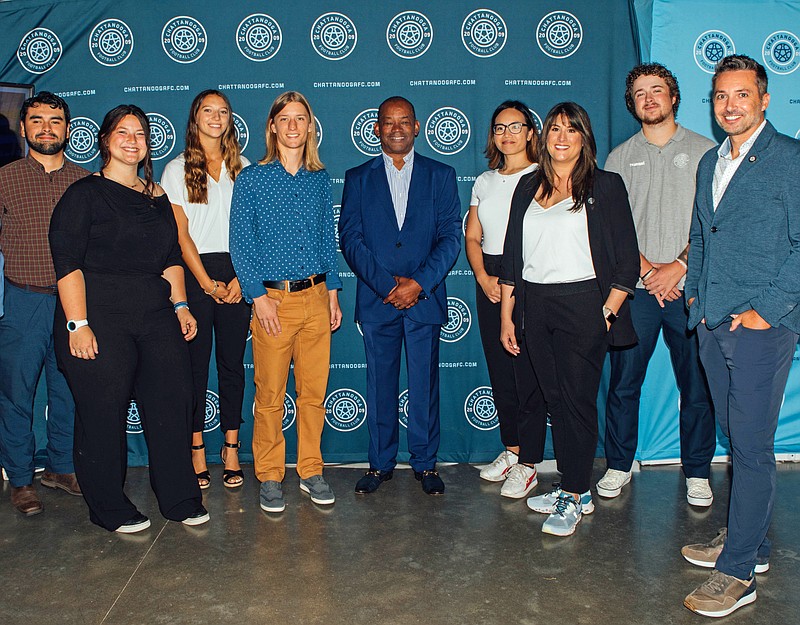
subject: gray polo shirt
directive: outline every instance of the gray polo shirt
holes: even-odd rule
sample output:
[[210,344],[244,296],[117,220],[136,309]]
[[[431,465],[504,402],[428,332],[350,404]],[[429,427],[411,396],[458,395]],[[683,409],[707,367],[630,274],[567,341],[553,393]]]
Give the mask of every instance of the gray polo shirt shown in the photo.
[[[651,262],[666,263],[674,261],[688,243],[690,226],[695,192],[697,166],[702,156],[717,144],[702,136],[679,125],[676,132],[667,144],[662,147],[649,143],[641,131],[614,149],[605,163],[605,169],[617,173],[622,177],[627,189],[634,219],[640,252]],[[640,280],[637,288],[645,288]],[[683,289],[683,278],[678,286]]]

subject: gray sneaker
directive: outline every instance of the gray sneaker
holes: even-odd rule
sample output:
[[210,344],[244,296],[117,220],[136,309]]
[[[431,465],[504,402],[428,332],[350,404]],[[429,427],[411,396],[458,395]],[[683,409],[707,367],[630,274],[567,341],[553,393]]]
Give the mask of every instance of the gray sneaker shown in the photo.
[[285,510],[285,501],[283,495],[281,482],[276,481],[266,481],[261,484],[260,491],[260,508],[268,512],[281,512]]
[[301,479],[300,484],[300,489],[310,495],[312,501],[317,504],[324,505],[329,505],[335,503],[335,496],[330,486],[321,475],[314,475],[306,479]]
[[[527,507],[532,510],[540,513],[551,514],[555,511],[555,506],[559,496],[562,492],[560,483],[553,483],[551,490],[543,494],[531,497],[527,499]],[[583,515],[591,514],[595,508],[590,490],[581,494],[581,510]]]
[[582,517],[581,506],[580,502],[576,501],[570,493],[562,492],[556,501],[554,510],[545,521],[542,527],[542,532],[558,536],[568,536],[574,533],[576,528]]

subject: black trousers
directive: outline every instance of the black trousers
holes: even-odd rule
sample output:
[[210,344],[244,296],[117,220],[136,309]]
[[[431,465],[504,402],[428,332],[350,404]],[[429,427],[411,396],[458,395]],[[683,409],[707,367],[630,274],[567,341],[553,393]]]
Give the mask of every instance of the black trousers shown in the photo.
[[[522,353],[515,357],[511,356],[503,347],[500,341],[500,303],[494,304],[486,297],[480,285],[476,283],[476,306],[481,337],[495,406],[498,413],[501,442],[506,447],[520,447],[519,461],[528,465],[543,461],[547,415],[543,397],[534,373],[526,346],[521,343]],[[483,254],[484,266],[489,276],[499,275],[501,256]]]
[[71,356],[64,312],[59,304],[55,319],[54,334],[58,363],[67,380],[76,403],[74,450],[75,469],[93,523],[112,531],[136,515],[137,509],[124,493],[127,464],[126,418],[130,399],[135,396],[148,448],[150,481],[163,517],[180,522],[198,509],[202,499],[191,461],[191,371],[188,350],[169,300],[170,285],[159,276],[112,276],[86,273],[88,320],[98,342],[99,353],[95,360],[83,360]]
[[603,365],[607,348],[606,323],[602,313],[603,299],[595,279],[577,283],[557,284],[524,284],[525,339],[551,420],[555,451],[562,474],[561,485],[565,491],[579,493],[589,490],[592,467],[598,439],[597,398]]
[[[218,377],[221,428],[223,432],[238,430],[242,421],[242,408],[245,384],[243,361],[251,315],[251,306],[243,300],[236,304],[218,304],[205,293],[191,272],[186,268],[185,275],[187,298],[191,311],[198,323],[197,337],[188,344],[191,360],[195,405],[193,415],[193,432],[202,432],[204,428],[206,399],[212,343],[215,343],[215,353]],[[230,253],[208,253],[200,256],[207,273],[213,278],[229,283],[235,276]]]

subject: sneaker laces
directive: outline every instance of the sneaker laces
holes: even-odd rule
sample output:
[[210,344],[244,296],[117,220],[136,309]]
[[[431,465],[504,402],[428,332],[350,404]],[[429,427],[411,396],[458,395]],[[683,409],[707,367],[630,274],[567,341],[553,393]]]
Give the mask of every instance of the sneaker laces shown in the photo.
[[516,464],[512,466],[507,475],[507,482],[512,483],[524,483],[527,479],[528,475],[528,471],[525,470],[530,468],[520,464]]
[[728,578],[729,576],[719,571],[715,570],[709,578],[703,585],[706,588],[715,594],[720,594],[724,593],[725,589],[728,585]]
[[504,465],[506,466],[510,466],[516,463],[510,462],[515,454],[509,450],[505,450],[492,462],[490,466],[494,468],[497,468]]
[[559,516],[564,517],[570,504],[571,503],[577,506],[577,503],[571,495],[562,493],[563,494],[557,498],[554,509],[554,513],[558,514]]

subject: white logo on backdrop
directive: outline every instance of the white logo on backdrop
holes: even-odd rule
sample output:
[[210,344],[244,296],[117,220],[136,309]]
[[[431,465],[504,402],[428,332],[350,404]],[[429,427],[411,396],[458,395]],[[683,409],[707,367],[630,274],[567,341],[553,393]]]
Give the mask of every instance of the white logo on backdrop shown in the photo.
[[461,31],[462,42],[468,51],[472,54],[479,57],[489,57],[493,56],[502,50],[507,40],[507,27],[501,16],[494,11],[486,9],[479,9],[470,13],[463,21]]
[[313,23],[310,34],[312,46],[319,55],[328,60],[340,60],[348,56],[355,48],[357,44],[357,32],[354,22],[346,15],[334,12],[330,12],[322,15]]
[[735,53],[735,46],[733,40],[725,32],[718,30],[709,30],[702,33],[696,40],[694,46],[694,58],[696,63],[700,69],[709,74],[713,74],[716,64],[725,57]]
[[52,30],[45,28],[35,28],[27,33],[21,40],[17,50],[17,58],[24,69],[35,74],[42,74],[53,68],[60,60],[63,50],[62,44],[57,36]]
[[159,160],[164,158],[170,154],[174,147],[176,137],[174,127],[170,120],[165,116],[159,113],[152,113],[147,113],[148,120],[150,125],[150,138],[151,156],[152,160]]
[[241,54],[252,61],[263,62],[275,56],[281,47],[282,41],[282,33],[278,22],[269,15],[259,13],[250,15],[243,20],[237,28],[236,43]]
[[574,15],[566,11],[553,11],[544,16],[540,21],[536,30],[536,38],[538,46],[547,56],[557,59],[567,58],[576,52],[582,43],[583,35],[581,23]]
[[65,152],[66,156],[72,161],[78,163],[86,163],[95,159],[98,154],[98,145],[97,138],[99,130],[99,125],[92,119],[85,117],[77,117],[70,120],[70,137]]
[[378,118],[378,108],[372,108],[360,112],[354,119],[351,125],[351,138],[356,148],[362,153],[368,156],[376,156],[381,153],[380,140],[375,134],[374,130],[374,126]]
[[163,27],[161,37],[162,48],[171,59],[181,64],[193,63],[203,56],[207,45],[207,34],[202,24],[194,18],[187,16],[179,16],[171,19]]
[[111,18],[100,21],[91,31],[89,37],[89,49],[92,56],[99,64],[107,66],[117,66],[125,62],[132,54],[134,43],[133,32],[126,23],[119,19]]
[[431,148],[441,154],[450,155],[460,151],[468,144],[470,137],[470,125],[468,119],[464,113],[453,107],[443,107],[436,110],[428,119],[425,125],[425,136]]
[[405,11],[392,18],[387,27],[386,36],[387,43],[394,54],[402,58],[411,59],[421,56],[429,49],[433,39],[433,28],[429,19],[423,14],[416,11]]

